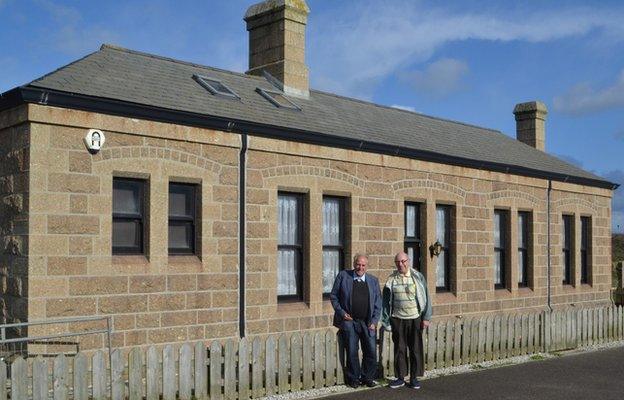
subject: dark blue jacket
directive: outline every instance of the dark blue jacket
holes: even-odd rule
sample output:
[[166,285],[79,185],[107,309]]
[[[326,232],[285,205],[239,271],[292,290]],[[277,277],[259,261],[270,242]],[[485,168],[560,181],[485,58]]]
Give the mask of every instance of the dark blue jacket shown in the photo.
[[[333,325],[341,329],[345,313],[352,314],[351,300],[352,300],[353,283],[355,271],[351,270],[342,270],[335,279],[332,290],[330,294],[330,300],[335,312],[333,321]],[[367,325],[379,323],[382,303],[381,298],[381,293],[378,278],[366,272],[366,281],[369,291],[369,309],[366,321]]]

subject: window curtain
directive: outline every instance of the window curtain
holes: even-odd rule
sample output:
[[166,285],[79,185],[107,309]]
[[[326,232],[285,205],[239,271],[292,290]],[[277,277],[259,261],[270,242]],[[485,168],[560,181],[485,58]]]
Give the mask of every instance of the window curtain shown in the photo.
[[[323,202],[323,246],[342,246],[341,239],[340,202],[338,199],[326,198]],[[340,270],[340,249],[323,249],[323,290],[325,294],[331,291],[334,280]]]
[[[297,234],[299,221],[297,198],[294,196],[280,196],[278,200],[278,245],[289,245],[293,246],[298,245],[299,239]],[[280,249],[278,252],[278,295],[297,295],[297,283],[299,279],[299,272],[297,266],[299,261],[296,249]]]
[[446,243],[447,213],[445,208],[439,207],[436,210],[436,239],[445,249],[437,258],[437,271],[436,287],[447,287],[446,264],[447,259],[445,253],[448,243]]

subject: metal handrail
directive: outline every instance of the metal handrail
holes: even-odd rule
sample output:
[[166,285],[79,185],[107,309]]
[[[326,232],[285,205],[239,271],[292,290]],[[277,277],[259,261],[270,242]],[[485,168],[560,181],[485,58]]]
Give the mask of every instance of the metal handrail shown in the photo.
[[21,326],[34,325],[39,325],[60,323],[77,322],[81,322],[97,320],[105,320],[109,317],[95,316],[90,317],[75,317],[59,319],[52,319],[37,321],[22,322],[18,323],[4,324],[0,325],[0,328],[8,328]]
[[43,339],[48,339],[61,336],[78,336],[82,334],[101,333],[108,332],[105,329],[104,332],[86,331],[80,334],[57,334],[51,337],[27,337],[15,339],[6,339],[6,329],[25,326],[57,324],[66,323],[77,322],[100,321],[98,320],[104,321],[109,319],[109,317],[94,316],[90,317],[73,317],[67,318],[25,322],[6,324],[0,325],[0,343],[9,343],[28,340]]
[[[6,324],[0,325],[0,344],[45,340],[62,337],[72,337],[95,334],[107,334],[107,341],[109,364],[112,369],[112,341],[111,337],[112,325],[110,316],[92,316],[90,317],[72,317],[57,319],[53,319]],[[28,337],[28,336],[9,339],[6,339],[6,329],[25,326],[57,324],[77,322],[88,322],[90,321],[106,321],[106,329],[92,329],[79,332],[71,332],[59,333],[52,335],[45,335]],[[110,373],[109,380],[110,386],[112,391],[113,376]]]

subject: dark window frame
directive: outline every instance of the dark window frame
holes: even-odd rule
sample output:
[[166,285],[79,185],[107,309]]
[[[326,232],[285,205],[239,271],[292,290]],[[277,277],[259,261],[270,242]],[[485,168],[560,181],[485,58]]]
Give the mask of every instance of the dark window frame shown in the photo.
[[565,285],[572,285],[572,263],[573,241],[572,237],[573,231],[574,215],[562,214],[562,243],[563,271],[562,284]]
[[[339,201],[339,222],[340,232],[339,236],[340,244],[338,245],[326,245],[323,243],[322,249],[324,255],[324,250],[334,250],[339,252],[339,263],[340,269],[345,269],[346,251],[347,248],[346,243],[346,210],[347,198],[341,196],[323,195],[323,203],[325,199],[333,199]],[[330,292],[323,292],[323,298],[329,298]],[[323,219],[322,224],[326,223]]]
[[[227,85],[218,79],[212,78],[205,76],[194,74],[193,79],[212,94],[212,95],[230,99],[240,100],[240,96],[235,92]],[[215,82],[224,87],[228,91],[221,91],[216,88],[211,82]]]
[[[409,255],[409,249],[413,249],[414,259],[412,260],[413,268],[422,273],[422,246],[421,215],[423,203],[418,202],[406,201],[404,204],[404,252]],[[415,236],[408,236],[408,222],[407,213],[408,207],[415,207],[415,211],[416,219],[414,229]]]
[[[520,224],[520,215],[524,215],[524,223],[520,231],[522,238],[518,238],[518,252],[523,254],[524,265],[522,266],[524,279],[522,281],[518,280],[518,287],[529,287],[529,271],[531,263],[530,257],[529,250],[531,246],[529,242],[531,236],[530,235],[529,230],[531,223],[531,212],[527,211],[518,211],[518,224]],[[523,246],[520,245],[521,241],[525,245]],[[518,263],[520,259],[518,256]]]
[[[436,204],[436,228],[437,226],[437,212],[438,208],[444,209],[445,215],[445,237],[444,239],[445,245],[442,246],[442,250],[439,256],[444,257],[445,263],[445,279],[444,286],[437,286],[437,276],[436,279],[436,293],[451,292],[451,250],[455,244],[451,243],[452,213],[453,206],[445,204]],[[436,266],[436,273],[437,271],[437,264]]]
[[[494,251],[495,257],[500,253],[501,265],[501,274],[500,279],[501,283],[494,283],[495,289],[508,289],[507,281],[508,275],[507,267],[509,258],[509,249],[508,242],[510,223],[510,219],[509,210],[501,209],[494,209],[494,215],[500,215],[500,247],[494,246]],[[496,226],[494,226],[494,230],[496,230]],[[496,282],[496,275],[495,280]]]
[[[272,104],[278,108],[296,111],[301,111],[301,108],[289,98],[282,92],[272,90],[264,89],[257,87],[256,92],[266,99]],[[274,98],[274,96],[281,96],[290,105],[285,105]]]
[[[119,177],[113,177],[113,189],[112,200],[113,204],[112,219],[111,239],[112,255],[145,255],[145,228],[146,224],[145,221],[146,213],[145,196],[147,184],[145,179]],[[114,211],[114,206],[115,198],[114,194],[115,184],[135,185],[139,189],[137,203],[140,207],[139,213],[119,213]],[[115,246],[113,238],[115,222],[132,222],[138,225],[136,231],[136,235],[137,246]]]
[[[292,295],[277,295],[278,303],[300,302],[304,301],[304,284],[305,280],[304,273],[304,253],[305,249],[304,242],[305,222],[304,217],[304,213],[306,197],[305,194],[296,192],[278,191],[278,203],[280,196],[293,196],[297,198],[297,216],[299,224],[298,224],[296,236],[297,236],[297,243],[293,245],[288,245],[280,244],[278,239],[278,247],[277,245],[278,255],[280,250],[295,250],[296,258],[296,263],[295,267],[298,271],[299,278],[296,284],[297,293]],[[278,225],[279,223],[279,215],[278,217]]]
[[168,222],[169,226],[174,225],[190,225],[191,229],[188,232],[187,240],[190,244],[190,248],[172,247],[170,245],[170,237],[168,243],[168,255],[195,255],[197,247],[197,214],[197,203],[198,186],[197,184],[178,182],[169,182],[168,192],[169,198],[169,203],[171,200],[172,186],[182,187],[191,189],[190,199],[191,203],[189,207],[191,211],[191,215],[177,215],[173,216],[168,213]]
[[581,266],[580,264],[581,272],[581,284],[589,284],[590,282],[591,267],[590,256],[590,252],[592,240],[591,235],[591,225],[592,221],[590,216],[581,216],[580,220],[581,222],[581,233],[580,254],[581,260],[580,258]]

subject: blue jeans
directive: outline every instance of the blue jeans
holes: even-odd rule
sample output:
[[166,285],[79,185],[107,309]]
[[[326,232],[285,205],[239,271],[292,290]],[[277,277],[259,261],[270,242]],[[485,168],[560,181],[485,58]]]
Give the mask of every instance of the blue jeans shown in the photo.
[[[365,321],[358,320],[352,321],[343,321],[341,329],[347,352],[346,360],[347,366],[345,377],[348,384],[360,381],[365,382],[372,380],[376,377],[376,331],[369,330]],[[361,343],[363,356],[361,366],[359,359],[359,347]]]

